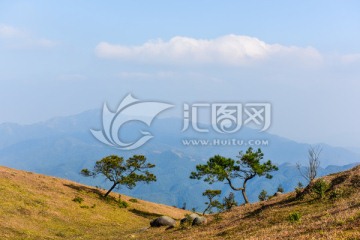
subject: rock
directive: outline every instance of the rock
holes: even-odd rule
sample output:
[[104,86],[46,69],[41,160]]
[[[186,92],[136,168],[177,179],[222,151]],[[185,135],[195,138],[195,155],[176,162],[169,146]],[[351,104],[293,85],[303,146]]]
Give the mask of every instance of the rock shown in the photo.
[[184,218],[180,220],[180,224],[183,224],[187,222],[192,223],[195,218],[199,217],[199,215],[195,213],[193,213]]
[[187,218],[192,222],[195,218],[200,217],[198,214],[194,213],[190,214]]
[[176,226],[176,221],[170,217],[166,216],[163,216],[159,217],[151,221],[150,224],[151,227],[159,227],[163,226],[174,227]]
[[275,196],[279,196],[283,194],[282,192],[277,192],[273,195]]
[[199,217],[201,216],[197,217],[193,220],[192,225],[195,226],[203,225],[207,224],[207,219],[204,217]]

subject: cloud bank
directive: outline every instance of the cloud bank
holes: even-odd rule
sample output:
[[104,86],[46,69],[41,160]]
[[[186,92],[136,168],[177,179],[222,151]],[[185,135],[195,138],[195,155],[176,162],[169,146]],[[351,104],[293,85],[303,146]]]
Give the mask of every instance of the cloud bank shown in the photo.
[[98,57],[103,58],[137,62],[141,63],[156,64],[211,64],[232,65],[236,66],[281,59],[292,59],[306,63],[318,63],[322,61],[322,56],[315,48],[309,47],[286,46],[278,44],[269,44],[254,37],[235,35],[227,35],[214,39],[208,40],[177,36],[168,41],[158,40],[149,41],[139,46],[130,46],[113,44],[106,42],[100,42],[96,47],[95,51]]

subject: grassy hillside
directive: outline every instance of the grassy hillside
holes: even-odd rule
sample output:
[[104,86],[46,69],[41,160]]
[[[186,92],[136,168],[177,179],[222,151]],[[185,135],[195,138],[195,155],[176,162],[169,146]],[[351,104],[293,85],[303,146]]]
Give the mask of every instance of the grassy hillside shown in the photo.
[[[360,165],[348,171],[323,177],[330,187],[326,192],[324,199],[316,199],[314,193],[305,194],[302,199],[295,198],[295,193],[284,194],[264,202],[237,207],[229,212],[223,213],[218,216],[208,216],[210,223],[204,226],[178,228],[166,231],[163,229],[150,229],[137,235],[137,239],[253,239],[348,239],[360,239]],[[297,221],[296,217],[301,217]]]
[[[189,212],[172,207],[139,200],[135,202],[129,197],[122,195],[121,200],[129,204],[129,208],[119,208],[117,201],[119,194],[112,194],[112,199],[105,201],[99,196],[104,191],[69,181],[32,173],[0,167],[0,239],[149,239],[280,239],[360,239],[360,166],[348,171],[323,177],[329,187],[323,199],[317,199],[313,193],[306,194],[301,198],[296,198],[295,192],[281,195],[264,202],[237,207],[230,211],[216,215],[208,215],[209,224],[198,227],[181,226],[168,230],[164,228],[148,228],[150,220],[160,215],[168,215],[178,220]],[[80,203],[72,200],[76,198],[84,200]]]
[[[125,239],[137,232],[149,226],[149,220],[159,215],[167,215],[177,219],[181,218],[188,212],[172,207],[139,200],[131,202],[129,197],[122,195],[121,200],[129,204],[128,208],[119,208],[117,201],[119,194],[111,194],[114,199],[106,201],[99,196],[104,191],[69,181],[32,173],[0,167],[0,239]],[[72,200],[76,198],[81,201],[76,202]]]

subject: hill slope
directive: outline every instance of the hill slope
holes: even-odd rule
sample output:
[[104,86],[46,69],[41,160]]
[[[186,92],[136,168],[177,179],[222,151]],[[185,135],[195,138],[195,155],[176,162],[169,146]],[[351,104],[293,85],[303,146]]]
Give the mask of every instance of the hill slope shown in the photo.
[[[289,193],[274,197],[267,201],[237,207],[228,212],[207,216],[209,222],[206,226],[194,227],[178,227],[168,230],[164,228],[148,228],[150,220],[160,215],[167,215],[179,220],[189,212],[169,206],[139,200],[132,202],[128,196],[122,195],[120,199],[130,204],[128,208],[119,208],[117,201],[119,194],[112,194],[113,199],[106,201],[100,197],[102,190],[79,184],[69,181],[23,171],[0,167],[0,239],[133,239],[360,239],[360,165],[350,170],[322,178],[330,185],[323,200],[315,199],[313,193],[307,194],[300,199],[295,197],[296,193]],[[289,221],[290,214],[297,214],[301,217],[299,221]],[[84,199],[81,203],[72,201],[76,197]]]
[[[129,197],[122,195],[121,200],[129,204],[128,208],[119,208],[117,201],[119,194],[112,194],[113,199],[106,201],[99,196],[103,191],[95,188],[89,187],[69,181],[23,171],[0,167],[0,239],[126,239],[126,236],[149,226],[149,220],[159,215],[167,215],[177,219],[182,218],[187,212],[183,210],[168,206],[139,200],[131,202]],[[76,198],[84,200],[80,203],[72,200]]]
[[[216,215],[208,216],[209,221],[208,225],[197,227],[187,227],[179,228],[167,231],[163,229],[150,229],[137,235],[138,239],[307,239],[360,239],[360,165],[350,170],[322,178],[331,186],[326,192],[324,199],[316,199],[313,193],[306,194],[300,199],[295,197],[296,193],[289,193],[274,197],[267,201],[243,206],[239,206],[228,212],[221,214],[215,218]],[[299,222],[295,220],[291,221],[289,215],[296,215],[300,216]]]

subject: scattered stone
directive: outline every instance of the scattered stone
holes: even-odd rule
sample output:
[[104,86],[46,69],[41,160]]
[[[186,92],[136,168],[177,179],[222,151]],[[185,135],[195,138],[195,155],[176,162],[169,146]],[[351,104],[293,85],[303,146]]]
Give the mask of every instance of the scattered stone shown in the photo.
[[192,225],[195,226],[203,225],[207,224],[207,219],[204,217],[199,217],[201,216],[197,217],[193,220]]
[[170,217],[166,216],[162,216],[160,217],[155,219],[150,222],[150,226],[153,227],[159,227],[163,226],[174,227],[176,226],[176,221]]
[[188,222],[192,224],[193,220],[198,217],[199,217],[199,215],[195,213],[193,213],[184,218],[180,220],[180,224],[184,224]]

